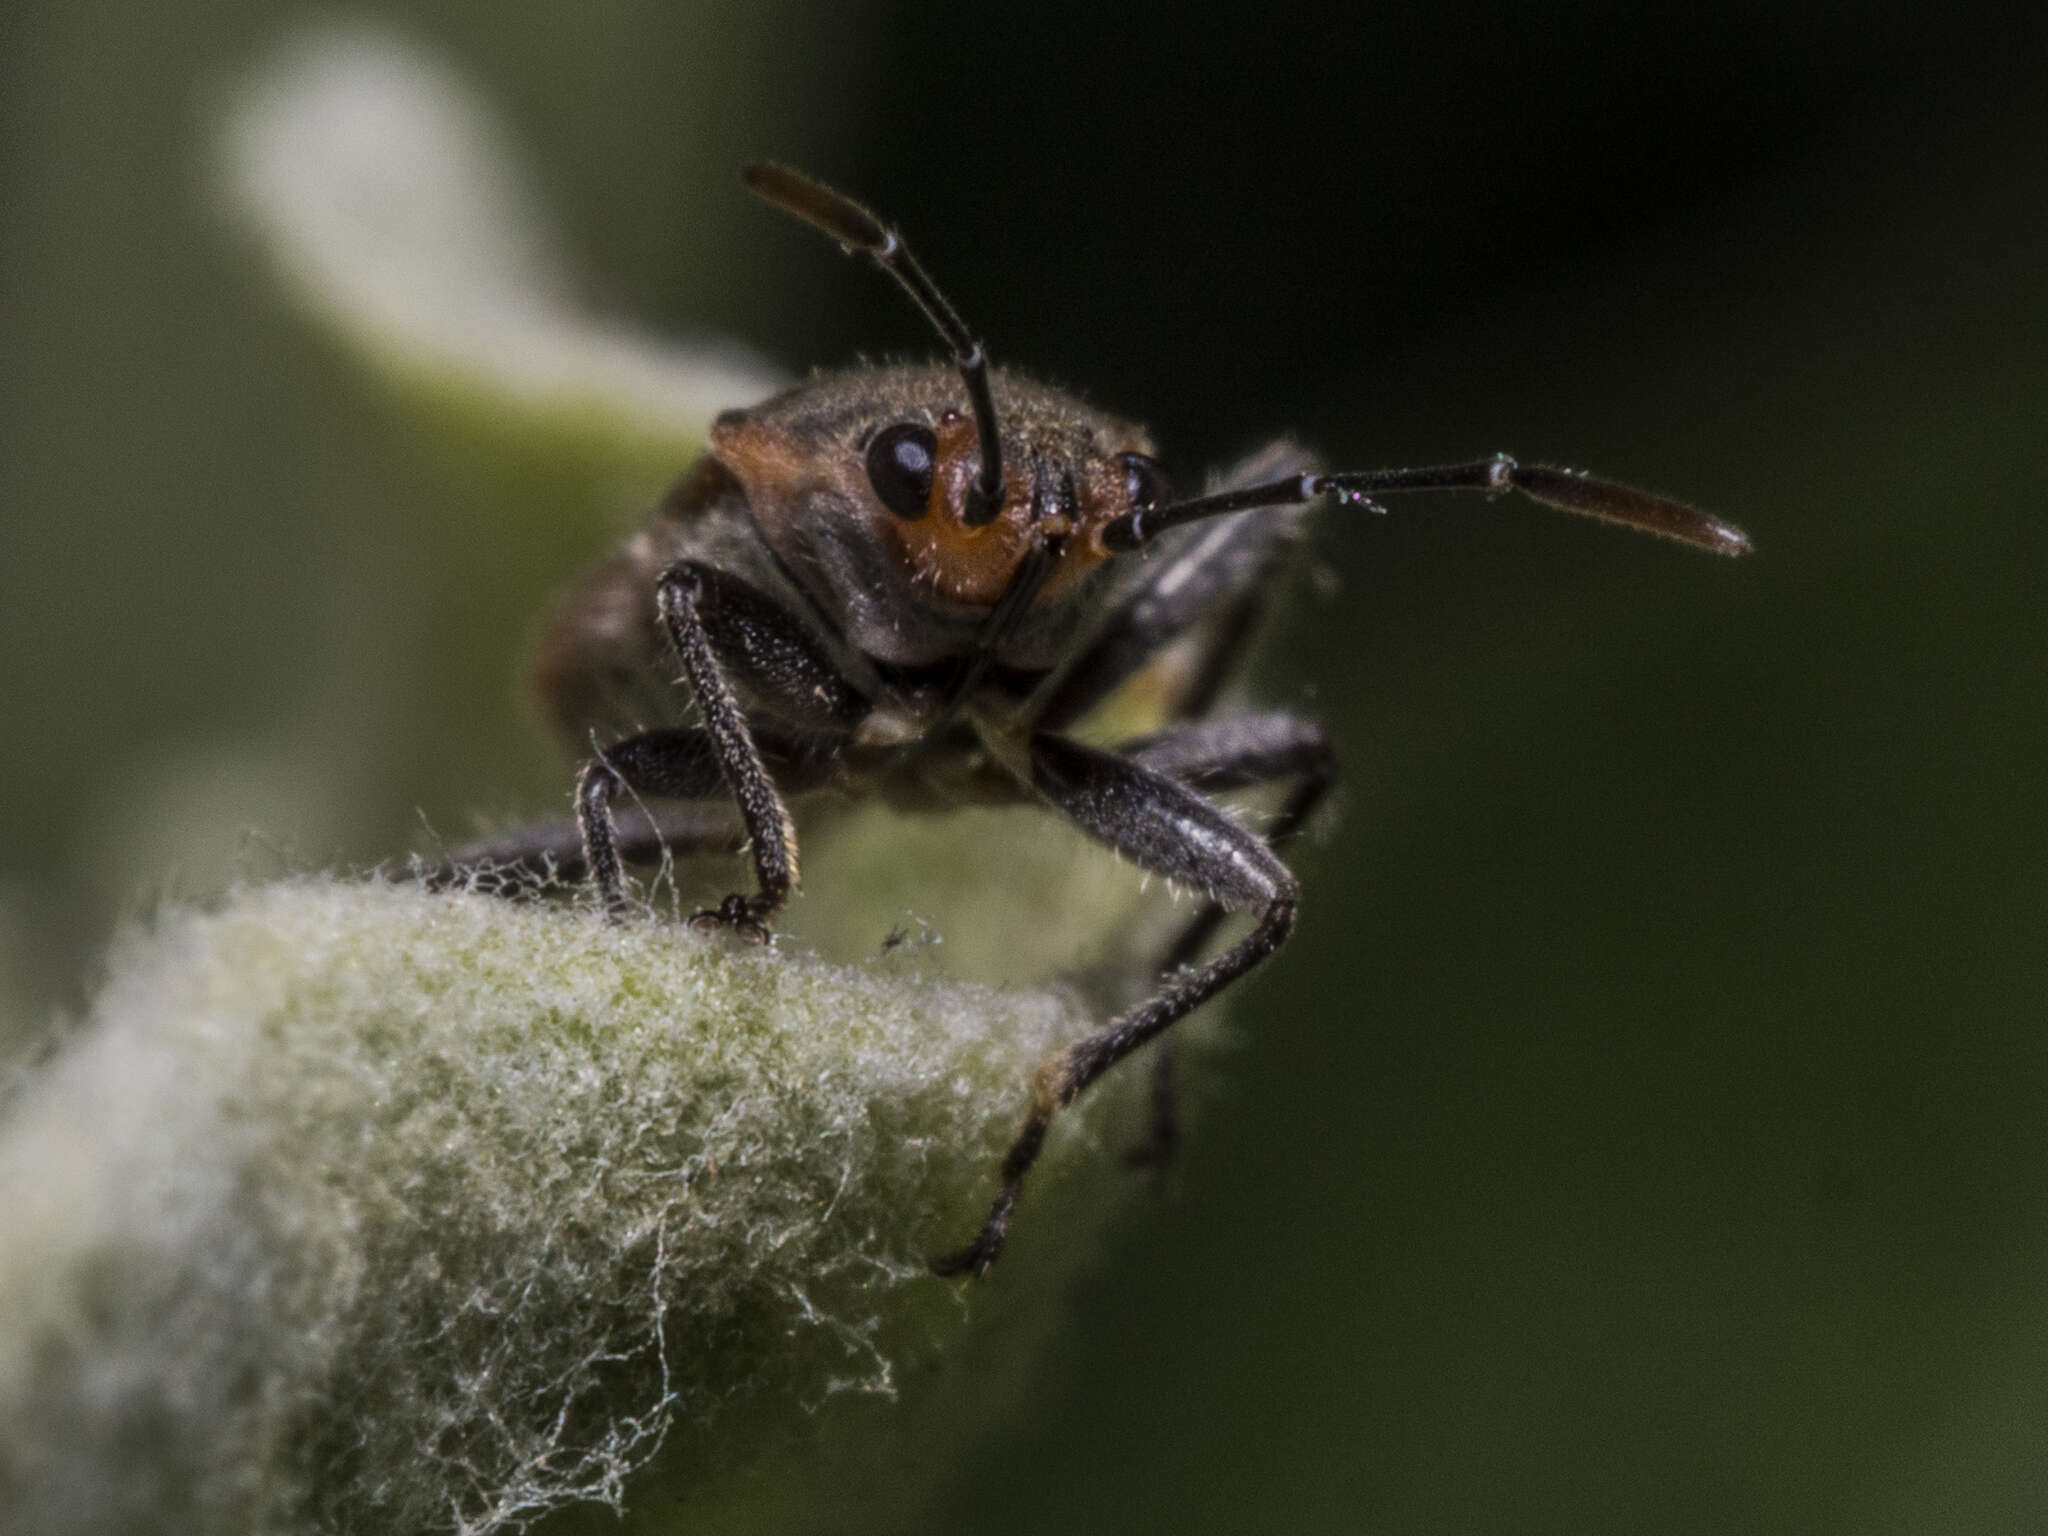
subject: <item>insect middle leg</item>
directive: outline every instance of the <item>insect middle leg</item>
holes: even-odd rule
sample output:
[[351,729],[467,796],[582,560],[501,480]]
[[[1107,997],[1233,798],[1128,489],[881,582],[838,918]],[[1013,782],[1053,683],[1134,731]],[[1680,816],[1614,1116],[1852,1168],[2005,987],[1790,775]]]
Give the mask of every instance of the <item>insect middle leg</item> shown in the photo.
[[1034,787],[1087,834],[1149,871],[1199,891],[1226,910],[1258,913],[1253,930],[1202,966],[1162,979],[1150,995],[1097,1032],[1052,1056],[1036,1072],[1028,1113],[1001,1167],[1001,1187],[981,1228],[968,1247],[933,1262],[939,1274],[984,1274],[1002,1250],[1024,1179],[1041,1151],[1051,1118],[1131,1052],[1155,1038],[1272,953],[1291,931],[1298,899],[1296,879],[1262,841],[1186,786],[1135,761],[1051,735],[1040,735],[1030,745]]
[[[1326,732],[1319,722],[1286,714],[1261,714],[1190,722],[1120,744],[1120,753],[1203,794],[1295,780],[1295,785],[1275,813],[1264,835],[1269,847],[1280,847],[1298,832],[1326,795],[1334,779],[1335,761]],[[1150,1124],[1144,1138],[1127,1152],[1126,1161],[1136,1167],[1156,1167],[1171,1159],[1179,1140],[1172,1042],[1163,1040],[1154,1048]],[[1203,953],[1227,915],[1225,906],[1213,901],[1206,904],[1180,931],[1157,964],[1156,975],[1172,976]]]
[[[479,888],[511,897],[541,893],[559,882],[577,882],[587,877],[582,829],[578,820],[557,818],[528,824],[449,849],[436,864],[421,863],[409,876],[430,890],[446,890],[476,882]],[[656,808],[614,807],[614,844],[621,863],[649,863],[667,855],[684,856],[739,849],[743,836],[731,808],[714,802]]]
[[613,804],[620,791],[665,798],[704,799],[719,793],[723,785],[716,751],[707,730],[693,728],[651,731],[612,745],[591,759],[578,777],[575,800],[583,866],[596,885],[607,915],[617,920],[630,912],[622,863],[635,850],[620,837]]

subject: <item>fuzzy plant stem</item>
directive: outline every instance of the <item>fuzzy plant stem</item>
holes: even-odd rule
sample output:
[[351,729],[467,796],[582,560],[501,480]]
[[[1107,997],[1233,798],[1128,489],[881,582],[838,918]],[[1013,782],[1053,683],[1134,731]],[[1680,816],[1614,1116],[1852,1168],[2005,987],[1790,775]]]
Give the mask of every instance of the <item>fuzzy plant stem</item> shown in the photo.
[[1087,1023],[1060,995],[928,982],[704,939],[652,920],[609,926],[589,911],[321,877],[244,890],[215,912],[174,912],[117,944],[92,1013],[0,1121],[0,1526],[52,1536],[88,1532],[499,1531],[582,1500],[622,1501],[629,1476],[665,1438],[690,1467],[736,1466],[765,1422],[815,1417],[823,1404],[895,1391],[900,1361],[941,1344],[982,1298],[928,1276],[924,1260],[972,1225],[1034,1062]]

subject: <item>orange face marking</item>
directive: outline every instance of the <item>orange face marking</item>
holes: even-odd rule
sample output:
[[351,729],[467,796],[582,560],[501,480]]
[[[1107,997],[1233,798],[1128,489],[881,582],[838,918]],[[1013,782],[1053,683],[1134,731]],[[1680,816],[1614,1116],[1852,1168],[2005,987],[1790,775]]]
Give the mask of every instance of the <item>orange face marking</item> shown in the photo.
[[[785,548],[811,492],[825,491],[864,514],[875,539],[898,552],[918,583],[946,602],[991,609],[1003,596],[1027,552],[1044,539],[1061,540],[1061,555],[1040,590],[1038,601],[1055,600],[1113,554],[1101,541],[1101,529],[1131,509],[1122,466],[1110,450],[1080,446],[1069,436],[1043,466],[1026,451],[1005,459],[1005,497],[996,518],[972,527],[963,517],[981,461],[973,419],[961,410],[941,409],[929,418],[936,442],[933,487],[924,517],[901,519],[882,506],[868,483],[863,454],[850,442],[827,445],[746,412],[732,413],[715,424],[710,435],[711,452],[745,489],[754,518],[772,545]],[[1050,476],[1070,474],[1074,484],[1070,501]],[[1140,450],[1149,445],[1133,434],[1129,445]],[[918,419],[911,411],[897,419]]]
[[964,515],[980,467],[975,423],[962,413],[947,410],[933,425],[938,447],[931,502],[923,519],[886,518],[886,529],[922,581],[948,600],[992,608],[1002,597],[1026,553],[1042,539],[1062,539],[1064,550],[1041,591],[1041,598],[1054,597],[1110,555],[1099,539],[1100,528],[1122,512],[1122,482],[1107,463],[1091,463],[1076,474],[1072,513],[1041,506],[1036,522],[1032,516],[1037,477],[1033,464],[1006,465],[1004,501],[996,517],[981,526],[969,526]]

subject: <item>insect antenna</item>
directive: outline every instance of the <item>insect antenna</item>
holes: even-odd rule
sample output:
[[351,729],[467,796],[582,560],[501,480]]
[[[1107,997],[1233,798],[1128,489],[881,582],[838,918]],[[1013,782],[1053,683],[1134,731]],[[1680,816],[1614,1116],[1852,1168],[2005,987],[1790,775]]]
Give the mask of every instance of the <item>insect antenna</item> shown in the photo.
[[769,164],[748,164],[740,169],[742,185],[765,201],[822,231],[847,249],[863,251],[899,282],[953,351],[969,397],[981,451],[981,471],[972,488],[962,518],[969,526],[984,526],[999,513],[1005,492],[1000,444],[985,352],[952,306],[937,289],[898,234],[853,200],[795,171]]
[[1572,470],[1520,465],[1505,454],[1467,463],[1423,468],[1328,474],[1311,473],[1130,512],[1103,527],[1102,542],[1113,551],[1135,550],[1171,529],[1197,520],[1259,507],[1307,503],[1328,493],[1348,505],[1371,506],[1373,497],[1409,491],[1476,490],[1496,495],[1511,489],[1551,507],[1648,532],[1718,554],[1736,557],[1752,549],[1748,535],[1736,526],[1686,504]]

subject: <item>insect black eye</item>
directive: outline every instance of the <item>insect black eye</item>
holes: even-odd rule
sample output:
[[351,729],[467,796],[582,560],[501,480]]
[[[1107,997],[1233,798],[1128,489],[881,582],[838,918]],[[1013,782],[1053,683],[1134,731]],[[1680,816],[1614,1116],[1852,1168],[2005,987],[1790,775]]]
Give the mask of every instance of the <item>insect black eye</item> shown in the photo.
[[1160,505],[1171,499],[1168,484],[1158,464],[1147,455],[1131,452],[1118,456],[1124,472],[1126,496],[1134,509]]
[[936,439],[932,431],[920,423],[906,422],[893,425],[876,434],[867,451],[866,468],[870,483],[879,499],[898,518],[917,521],[927,515],[935,468]]

